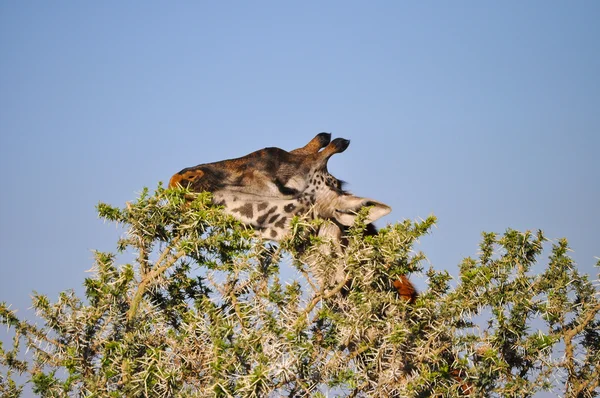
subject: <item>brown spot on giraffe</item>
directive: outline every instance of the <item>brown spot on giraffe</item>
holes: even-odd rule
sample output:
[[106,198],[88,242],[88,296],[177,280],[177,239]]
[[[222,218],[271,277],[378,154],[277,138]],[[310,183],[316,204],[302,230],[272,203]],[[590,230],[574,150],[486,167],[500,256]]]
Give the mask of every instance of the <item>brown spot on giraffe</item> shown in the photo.
[[287,219],[286,217],[282,217],[278,222],[274,224],[275,227],[281,229],[283,229],[285,226],[285,222],[286,224]]
[[[249,219],[253,219],[253,207],[252,203],[246,203],[240,207],[232,210],[234,212],[240,213],[243,216]],[[236,200],[235,196],[233,201],[237,201]]]
[[265,213],[257,218],[256,221],[257,224],[260,225],[264,224],[267,218],[277,210],[277,206],[274,206]]

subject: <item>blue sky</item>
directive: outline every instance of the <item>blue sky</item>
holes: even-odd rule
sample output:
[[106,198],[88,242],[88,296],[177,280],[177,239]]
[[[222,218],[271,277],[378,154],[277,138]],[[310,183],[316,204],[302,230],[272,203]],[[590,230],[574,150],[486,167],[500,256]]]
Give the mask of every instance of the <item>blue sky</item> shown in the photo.
[[[379,224],[436,214],[439,227],[421,243],[433,266],[457,276],[457,265],[463,257],[476,255],[481,231],[543,229],[550,238],[568,237],[581,270],[597,278],[594,256],[600,256],[600,23],[600,3],[595,1],[413,2],[390,1],[268,2],[19,2],[0,3],[0,171],[3,181],[0,198],[0,297],[25,314],[32,289],[54,296],[68,287],[79,291],[93,261],[92,249],[112,250],[120,231],[99,221],[94,207],[98,200],[121,206],[145,187],[153,187],[184,167],[243,155],[269,145],[293,150],[323,130],[353,141],[348,151],[332,158],[328,166],[333,175],[347,181],[352,192],[388,203],[394,211]],[[418,286],[425,287],[425,278],[413,277]]]

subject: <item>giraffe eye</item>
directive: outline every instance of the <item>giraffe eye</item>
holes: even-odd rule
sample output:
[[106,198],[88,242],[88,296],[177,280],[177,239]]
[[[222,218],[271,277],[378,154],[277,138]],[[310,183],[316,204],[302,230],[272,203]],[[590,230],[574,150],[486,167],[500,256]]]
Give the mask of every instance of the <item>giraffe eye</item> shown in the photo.
[[281,194],[286,195],[286,196],[291,195],[293,196],[298,194],[300,192],[296,189],[285,185],[279,180],[275,180],[275,183],[277,187]]

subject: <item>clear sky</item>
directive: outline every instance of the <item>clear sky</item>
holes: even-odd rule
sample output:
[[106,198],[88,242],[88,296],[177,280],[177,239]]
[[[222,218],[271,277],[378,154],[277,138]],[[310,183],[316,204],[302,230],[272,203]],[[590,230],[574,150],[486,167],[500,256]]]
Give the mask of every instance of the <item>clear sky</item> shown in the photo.
[[[550,238],[568,237],[581,270],[596,277],[595,258],[600,252],[600,1],[469,1],[447,2],[359,1],[145,2],[50,2],[0,2],[0,171],[2,178],[0,201],[0,298],[26,314],[32,289],[54,297],[67,287],[82,292],[82,282],[93,263],[92,249],[113,250],[120,232],[97,218],[94,206],[100,200],[117,206],[135,198],[144,186],[153,187],[184,167],[243,155],[269,145],[289,149],[303,145],[318,132],[327,131],[353,141],[347,151],[330,159],[329,169],[337,177],[347,181],[352,192],[384,202],[394,209],[380,224],[436,214],[440,224],[421,244],[434,267],[457,275],[457,265],[463,257],[476,255],[481,231],[543,229]],[[424,277],[412,277],[419,287],[427,285]]]

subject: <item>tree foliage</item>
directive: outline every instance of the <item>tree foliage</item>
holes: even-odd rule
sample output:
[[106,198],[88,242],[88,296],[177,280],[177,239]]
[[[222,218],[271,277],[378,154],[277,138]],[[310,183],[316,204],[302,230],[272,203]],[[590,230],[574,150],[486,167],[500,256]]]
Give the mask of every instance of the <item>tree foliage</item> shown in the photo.
[[[127,227],[128,234],[118,241],[116,254],[96,252],[94,274],[85,280],[85,297],[79,297],[72,291],[62,292],[55,303],[43,295],[35,294],[32,302],[42,326],[19,319],[6,303],[0,303],[0,322],[14,332],[12,347],[0,346],[0,396],[18,397],[23,389],[14,376],[23,373],[35,393],[44,396],[134,397],[138,396],[223,397],[306,396],[394,396],[405,397],[456,396],[466,393],[476,396],[529,397],[542,390],[561,391],[567,397],[598,397],[600,350],[599,287],[579,272],[569,256],[567,240],[549,243],[541,233],[507,231],[503,234],[484,233],[478,258],[464,258],[454,288],[449,273],[423,269],[424,254],[413,250],[418,239],[428,234],[435,221],[434,216],[419,222],[404,221],[384,228],[375,236],[364,236],[360,220],[350,231],[345,252],[321,249],[331,243],[317,239],[312,232],[322,221],[293,220],[293,233],[278,246],[255,239],[252,230],[240,224],[211,203],[209,194],[200,194],[190,203],[184,191],[159,189],[152,195],[146,189],[137,201],[122,208],[98,204],[99,216]],[[399,275],[423,272],[428,276],[428,287],[412,305],[399,298],[390,283]],[[348,278],[332,286],[318,283],[342,265]],[[279,272],[287,265],[296,271],[284,277]],[[541,258],[549,245],[552,250],[546,265]],[[131,262],[117,266],[119,258],[130,258]]]

